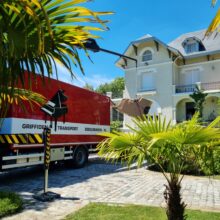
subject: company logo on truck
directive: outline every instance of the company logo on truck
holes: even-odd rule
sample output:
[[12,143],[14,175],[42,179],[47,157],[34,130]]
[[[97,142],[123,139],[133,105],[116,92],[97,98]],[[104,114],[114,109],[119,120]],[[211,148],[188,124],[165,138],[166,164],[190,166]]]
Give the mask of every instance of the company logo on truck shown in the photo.
[[50,101],[49,100],[46,104],[41,107],[41,110],[47,115],[51,117],[51,128],[52,126],[52,119],[54,119],[55,125],[55,131],[57,127],[57,119],[62,116],[64,117],[63,120],[65,123],[65,115],[68,111],[67,105],[63,103],[67,101],[67,96],[64,95],[64,91],[60,89],[57,92]]

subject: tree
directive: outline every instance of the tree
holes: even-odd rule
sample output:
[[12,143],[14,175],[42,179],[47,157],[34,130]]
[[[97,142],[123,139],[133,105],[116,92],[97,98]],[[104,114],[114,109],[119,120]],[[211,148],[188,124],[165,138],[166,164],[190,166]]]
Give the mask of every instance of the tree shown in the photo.
[[[111,14],[107,12],[95,12],[77,4],[87,2],[87,0],[34,0],[30,1],[24,0],[2,0],[0,6],[0,83],[0,93],[8,95],[13,98],[15,94],[15,87],[19,80],[24,83],[24,72],[33,73],[39,73],[43,75],[52,75],[53,70],[57,62],[63,65],[70,72],[71,76],[75,76],[72,68],[72,64],[79,67],[83,73],[83,69],[78,52],[78,47],[83,48],[87,56],[89,56],[83,44],[88,38],[98,38],[91,32],[106,29],[105,23],[107,22],[100,19],[99,15]],[[94,24],[91,26],[86,26],[82,24],[97,23],[102,24],[102,28],[95,27]],[[6,99],[1,102],[1,109],[5,109],[8,104]],[[31,79],[29,81],[31,86]]]
[[196,84],[195,92],[194,90],[193,94],[188,95],[193,99],[195,104],[195,108],[196,112],[199,112],[199,117],[202,118],[203,114],[203,105],[205,101],[205,99],[208,94],[205,94]]
[[83,88],[91,91],[95,91],[94,90],[93,86],[87,83],[83,86]]
[[114,98],[118,98],[123,96],[123,92],[125,85],[124,78],[122,77],[118,77],[116,78],[112,81],[113,82],[103,84],[99,86],[96,90],[96,92],[103,94],[106,94],[108,92],[112,92],[112,97]]
[[[186,205],[182,200],[180,192],[181,188],[181,182],[184,176],[180,174],[182,169],[183,169],[185,160],[189,155],[193,155],[199,160],[203,160],[204,164],[210,165],[209,161],[212,160],[212,156],[214,148],[219,148],[220,136],[220,130],[214,127],[220,120],[219,117],[208,126],[206,128],[198,123],[198,114],[195,114],[191,120],[173,126],[160,116],[158,118],[151,119],[151,117],[137,118],[133,120],[135,124],[135,128],[129,127],[133,133],[124,133],[120,132],[100,134],[108,138],[98,145],[99,155],[103,156],[108,160],[120,160],[130,166],[133,162],[137,162],[138,166],[141,166],[145,160],[152,162],[159,166],[160,169],[167,182],[164,194],[164,197],[167,205],[166,208],[167,220],[181,220],[186,219],[185,210]],[[164,162],[166,160],[166,168]]]

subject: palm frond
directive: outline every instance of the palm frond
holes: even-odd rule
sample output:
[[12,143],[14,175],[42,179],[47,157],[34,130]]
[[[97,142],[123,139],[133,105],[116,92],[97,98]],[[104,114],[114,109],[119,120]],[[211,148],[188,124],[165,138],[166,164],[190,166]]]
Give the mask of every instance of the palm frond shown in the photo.
[[[85,51],[85,55],[89,56],[83,45],[88,38],[99,38],[93,32],[107,30],[106,24],[107,20],[101,20],[99,16],[112,14],[109,12],[96,12],[79,5],[88,1],[86,0],[34,0],[30,1],[24,0],[2,0],[0,6],[0,52],[0,94],[4,94],[3,97],[10,97],[1,100],[1,109],[7,107],[6,100],[9,104],[12,102],[18,102],[22,100],[22,97],[27,97],[32,102],[41,96],[31,96],[24,90],[20,90],[20,95],[15,94],[19,91],[13,88],[17,86],[19,80],[24,87],[24,72],[33,73],[38,73],[49,76],[53,74],[53,69],[55,69],[55,73],[58,77],[57,68],[57,62],[66,68],[72,77],[74,77],[73,65],[77,66],[84,73],[78,51],[79,44]],[[30,78],[28,83],[31,84]],[[8,87],[11,92],[7,91]],[[5,103],[3,107],[3,102]]]
[[[99,37],[93,34],[94,31],[102,31],[107,28],[106,25],[107,20],[101,20],[99,16],[112,14],[109,12],[96,12],[84,7],[78,5],[87,2],[86,0],[49,0],[35,1],[18,0],[20,1],[3,0],[0,5],[0,10],[2,15],[0,18],[0,38],[3,43],[0,47],[2,52],[0,56],[3,65],[0,68],[0,73],[18,77],[24,70],[22,67],[24,63],[28,64],[28,71],[36,73],[39,68],[42,75],[52,75],[52,64],[53,62],[45,64],[45,60],[53,59],[55,58],[60,61],[60,63],[66,67],[72,76],[74,76],[74,74],[70,60],[74,62],[83,71],[77,49],[76,45],[82,45],[89,38],[94,38]],[[102,25],[100,27],[94,26],[94,23]],[[87,24],[92,23],[92,25],[83,25],[83,22]],[[43,55],[48,59],[41,59]],[[62,59],[65,55],[66,59]],[[65,46],[66,50],[63,49]]]
[[23,109],[25,109],[25,103],[28,103],[32,109],[32,107],[33,104],[40,106],[42,105],[46,102],[46,98],[42,95],[32,91],[20,88],[14,88],[8,87],[6,88],[1,90],[0,95],[0,107],[1,105],[0,112],[0,118],[4,118],[5,117],[9,106],[12,105],[21,105],[19,106]]
[[211,3],[213,7],[216,5],[217,1],[218,0],[212,0],[212,1]]
[[[209,36],[211,34],[215,31],[217,31],[215,30],[219,31],[218,29],[220,22],[220,8],[219,8],[215,16],[212,20],[208,28],[207,29],[206,34],[205,32],[205,36]],[[216,4],[218,2],[216,1],[218,0],[212,0],[211,2],[213,8]]]

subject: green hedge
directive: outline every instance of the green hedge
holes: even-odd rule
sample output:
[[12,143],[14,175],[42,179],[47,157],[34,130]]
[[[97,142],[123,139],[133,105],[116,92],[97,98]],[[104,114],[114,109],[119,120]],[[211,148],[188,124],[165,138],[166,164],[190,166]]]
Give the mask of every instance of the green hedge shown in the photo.
[[[184,165],[181,172],[182,174],[195,175],[219,175],[220,173],[220,149],[214,151],[212,156],[210,160],[205,163],[202,159],[201,161],[196,159],[196,158],[190,156],[184,160]],[[160,161],[162,166],[165,171],[170,172],[170,171],[168,168],[166,159],[161,158]],[[155,165],[154,165],[153,161],[152,164],[151,161],[147,161],[151,164],[149,167],[150,170],[159,171],[161,171],[159,166]]]
[[5,216],[13,214],[19,212],[21,209],[22,211],[23,203],[23,202],[21,198],[16,194],[12,192],[1,192],[0,190],[0,219]]

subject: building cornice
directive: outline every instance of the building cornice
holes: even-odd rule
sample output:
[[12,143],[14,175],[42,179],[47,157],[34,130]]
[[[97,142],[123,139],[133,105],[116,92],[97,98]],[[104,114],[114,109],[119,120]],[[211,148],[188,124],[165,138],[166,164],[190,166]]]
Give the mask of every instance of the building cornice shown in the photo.
[[220,62],[220,59],[216,59],[218,60],[203,61],[191,64],[177,65],[175,62],[175,66],[178,68],[192,67],[200,65],[205,65],[203,64],[207,65],[205,64],[211,64],[215,63]]
[[158,66],[171,64],[174,62],[172,61],[168,61],[170,62],[165,62],[161,63],[151,64],[147,66],[138,66],[137,68],[135,67],[127,68],[123,70],[125,71],[129,70],[127,71],[136,70],[138,71],[139,70],[143,70],[147,68],[148,70],[148,68],[152,68]]

